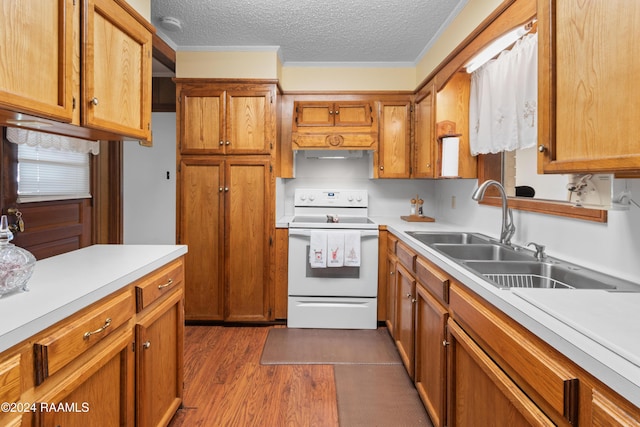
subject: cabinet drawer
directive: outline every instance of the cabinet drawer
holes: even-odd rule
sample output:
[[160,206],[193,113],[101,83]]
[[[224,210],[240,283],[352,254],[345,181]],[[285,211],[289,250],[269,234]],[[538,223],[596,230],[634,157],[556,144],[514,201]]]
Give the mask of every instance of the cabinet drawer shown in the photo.
[[416,279],[435,296],[445,303],[449,303],[449,277],[425,259],[421,258],[416,258]]
[[571,423],[576,423],[578,419],[578,379],[553,353],[547,345],[503,317],[499,316],[454,282],[450,288],[450,312],[453,317],[465,330],[496,362],[538,405],[547,410],[553,410]]
[[183,261],[180,259],[142,279],[135,284],[136,298],[136,309],[138,313],[150,305],[159,298],[177,288],[182,284],[184,276]]
[[84,352],[99,342],[129,320],[133,316],[134,302],[133,290],[130,288],[115,297],[109,297],[108,301],[100,303],[80,317],[74,317],[64,324],[54,327],[54,332],[36,341],[34,349],[36,386],[40,384],[47,378],[57,372]]
[[22,393],[21,384],[21,367],[20,363],[21,359],[21,354],[17,354],[0,364],[0,402],[5,403],[11,403],[16,402],[19,400]]
[[387,236],[387,248],[388,252],[392,254],[396,254],[396,246],[398,241],[397,237],[390,233],[388,233]]
[[417,255],[401,242],[398,242],[396,248],[396,254],[398,259],[411,273],[415,273],[415,264]]

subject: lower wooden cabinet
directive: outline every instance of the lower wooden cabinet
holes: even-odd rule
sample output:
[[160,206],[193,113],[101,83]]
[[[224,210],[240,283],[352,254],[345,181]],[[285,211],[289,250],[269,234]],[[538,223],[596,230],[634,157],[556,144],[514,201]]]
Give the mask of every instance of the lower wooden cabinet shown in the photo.
[[183,297],[182,289],[179,289],[148,311],[136,322],[136,426],[148,426],[167,425],[180,405],[183,387],[183,326],[184,322]]
[[448,382],[448,415],[447,426],[493,425],[498,426],[551,426],[555,425],[473,340],[450,318],[448,324],[449,357]]
[[415,320],[415,292],[416,284],[412,274],[399,263],[396,265],[396,311],[395,336],[397,347],[404,365],[411,378],[414,376],[414,352],[415,330],[414,322]]
[[133,331],[124,329],[103,345],[100,354],[88,360],[63,379],[47,393],[38,397],[34,407],[34,426],[39,427],[60,426],[71,427],[133,425],[134,382],[133,371],[133,354],[131,346],[133,339]]
[[434,426],[441,427],[445,426],[446,384],[446,340],[446,325],[448,317],[448,310],[439,302],[418,282],[416,286],[415,333],[415,385],[419,395],[422,400]]

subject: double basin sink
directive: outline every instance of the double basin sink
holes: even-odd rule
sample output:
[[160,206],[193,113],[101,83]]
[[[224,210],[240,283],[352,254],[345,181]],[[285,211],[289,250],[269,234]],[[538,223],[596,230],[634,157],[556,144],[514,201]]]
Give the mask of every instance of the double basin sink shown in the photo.
[[515,245],[509,246],[487,236],[477,233],[455,232],[437,232],[409,231],[408,235],[450,258],[473,272],[483,277],[495,286],[502,289],[521,288],[580,289],[599,289],[613,291],[640,292],[640,285],[611,276],[574,264],[550,257],[538,260],[533,251]]

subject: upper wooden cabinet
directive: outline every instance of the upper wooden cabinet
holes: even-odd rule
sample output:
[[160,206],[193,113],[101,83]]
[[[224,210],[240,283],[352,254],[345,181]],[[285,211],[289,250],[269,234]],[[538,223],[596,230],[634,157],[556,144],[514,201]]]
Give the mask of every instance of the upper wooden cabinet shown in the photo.
[[384,101],[379,103],[379,113],[380,117],[378,150],[376,158],[377,162],[377,178],[409,178],[411,173],[411,102],[407,100],[398,102]]
[[[42,130],[75,136],[119,139],[123,136],[151,140],[151,60],[153,27],[123,0],[86,0],[82,3],[71,0],[54,0],[45,2],[34,0],[17,1],[2,0],[0,24],[5,30],[0,37],[0,45],[6,47],[0,51],[0,106],[4,113],[0,115],[3,124],[15,125],[14,121],[21,121],[24,127],[34,126]],[[76,125],[65,127],[62,123]]]
[[85,14],[82,71],[83,95],[81,99],[83,124],[88,127],[115,132],[122,135],[151,141],[151,95],[152,33],[126,10],[113,0],[87,0]]
[[539,97],[540,105],[538,121],[540,153],[538,159],[538,172],[602,172],[640,170],[640,141],[635,132],[635,126],[640,116],[640,85],[636,82],[640,70],[640,60],[632,53],[636,50],[637,36],[640,29],[640,4],[633,2],[613,2],[595,1],[582,4],[552,0],[538,2],[539,66]]
[[292,144],[294,149],[310,149],[317,148],[340,149],[375,149],[377,144],[377,115],[374,109],[373,101],[364,100],[362,101],[295,101],[293,107]]
[[429,82],[419,93],[416,98],[414,122],[415,124],[415,139],[412,154],[412,176],[416,178],[433,178],[435,169],[434,161],[435,127],[435,101],[436,97],[434,93],[435,90],[433,82]]
[[274,149],[276,135],[274,123],[275,114],[275,85],[238,85],[222,87],[206,83],[178,83],[178,88],[180,107],[180,150],[182,154],[271,154]]

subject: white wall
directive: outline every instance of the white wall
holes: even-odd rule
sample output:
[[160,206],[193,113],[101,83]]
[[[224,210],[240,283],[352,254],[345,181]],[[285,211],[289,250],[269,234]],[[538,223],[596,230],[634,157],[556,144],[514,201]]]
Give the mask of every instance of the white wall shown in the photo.
[[309,159],[298,153],[295,160],[295,172],[296,178],[279,180],[276,188],[278,217],[293,214],[293,203],[294,193],[296,188],[364,189],[368,191],[369,199],[369,216],[394,216],[409,215],[410,201],[417,193],[424,201],[424,215],[434,216],[436,210],[435,199],[434,180],[382,179],[369,179],[372,160],[370,156],[357,159],[331,160]]
[[[123,198],[124,244],[175,244],[176,202],[175,158],[176,142],[176,113],[152,113],[153,147],[144,147],[133,141],[126,141],[124,145]],[[171,177],[167,180],[167,171]]]
[[[523,245],[530,241],[546,245],[546,254],[610,274],[640,283],[640,264],[638,256],[640,252],[640,208],[632,204],[628,211],[609,211],[607,224],[513,210],[516,232],[513,239],[514,243]],[[480,205],[471,199],[471,195],[477,186],[477,180],[443,180],[436,183],[436,195],[438,210],[435,218],[467,227],[494,237],[499,237],[501,222],[501,211],[499,207]],[[625,180],[633,199],[640,204],[640,180]],[[451,196],[456,198],[455,208],[451,208]]]

